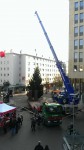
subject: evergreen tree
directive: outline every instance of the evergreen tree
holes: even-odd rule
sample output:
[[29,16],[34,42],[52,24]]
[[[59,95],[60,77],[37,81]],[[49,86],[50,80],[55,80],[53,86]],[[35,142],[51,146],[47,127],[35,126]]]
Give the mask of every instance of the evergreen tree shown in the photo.
[[40,98],[43,94],[43,89],[42,80],[39,69],[40,68],[36,67],[32,78],[29,83],[29,93],[32,95],[30,96],[34,98],[34,100],[38,100],[38,98]]

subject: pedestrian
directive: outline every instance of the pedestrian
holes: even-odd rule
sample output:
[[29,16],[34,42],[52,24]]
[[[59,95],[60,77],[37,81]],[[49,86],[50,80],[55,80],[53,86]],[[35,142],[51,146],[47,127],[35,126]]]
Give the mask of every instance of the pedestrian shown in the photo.
[[31,123],[31,127],[32,131],[35,131],[36,129],[36,122],[35,118],[32,118]]
[[44,150],[50,150],[48,145],[45,145],[45,146]]
[[38,114],[37,121],[38,126],[40,126],[41,122],[41,118],[40,114]]
[[21,113],[20,118],[21,116],[21,120],[23,123],[23,115]]
[[6,121],[4,121],[3,128],[4,133],[6,134],[7,132],[7,126]]
[[70,135],[73,134],[73,123],[71,123],[68,128],[68,130]]
[[22,124],[22,121],[20,116],[19,113],[17,118],[19,127],[20,128]]
[[15,126],[16,130],[16,135],[18,133],[19,125],[18,124],[18,120],[16,118],[16,128]]
[[9,126],[10,130],[12,127],[12,117],[10,117]]
[[35,146],[34,150],[43,150],[43,146],[42,146],[40,141],[37,142],[39,143]]
[[12,120],[11,129],[12,135],[14,135],[16,130],[16,118],[13,118]]

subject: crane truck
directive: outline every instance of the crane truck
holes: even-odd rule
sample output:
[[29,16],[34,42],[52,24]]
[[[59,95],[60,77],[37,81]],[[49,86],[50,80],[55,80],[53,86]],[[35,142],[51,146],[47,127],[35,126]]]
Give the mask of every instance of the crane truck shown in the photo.
[[40,18],[36,10],[35,13],[35,14],[37,17],[42,29],[48,43],[50,48],[55,60],[56,64],[57,67],[59,71],[64,84],[64,91],[63,95],[59,96],[58,100],[56,101],[60,104],[68,104],[69,107],[71,103],[72,104],[75,106],[78,106],[79,101],[80,99],[79,100],[79,95],[75,93],[75,91],[72,85],[71,85],[69,77],[67,76],[60,63],[60,61],[59,61],[54,49],[52,44],[51,43],[51,42],[46,31]]

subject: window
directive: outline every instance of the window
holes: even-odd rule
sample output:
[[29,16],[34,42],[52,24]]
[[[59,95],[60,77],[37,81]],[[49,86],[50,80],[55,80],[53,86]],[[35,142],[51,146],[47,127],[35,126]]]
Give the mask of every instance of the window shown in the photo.
[[80,9],[83,9],[83,4],[84,4],[83,0],[81,1],[80,2]]
[[78,53],[76,51],[74,54],[74,62],[77,62],[78,58]]
[[75,11],[79,10],[78,9],[78,2],[76,2],[74,3]]
[[81,65],[80,64],[79,69],[80,72],[83,71],[83,65]]
[[79,42],[79,49],[82,49],[83,47],[83,39],[80,39]]
[[83,22],[83,13],[80,13],[80,22]]
[[84,26],[80,26],[79,29],[79,35],[82,36],[84,31],[83,32]]
[[79,55],[79,62],[83,62],[83,52],[80,52]]
[[78,23],[78,14],[75,14],[74,19],[75,24]]
[[74,40],[74,49],[77,49],[78,47],[78,40],[76,40],[78,39]]
[[28,62],[28,65],[30,65],[30,62]]
[[28,74],[28,77],[30,77],[30,74]]
[[74,65],[74,71],[77,71],[77,65]]
[[78,36],[78,27],[74,27],[74,36]]

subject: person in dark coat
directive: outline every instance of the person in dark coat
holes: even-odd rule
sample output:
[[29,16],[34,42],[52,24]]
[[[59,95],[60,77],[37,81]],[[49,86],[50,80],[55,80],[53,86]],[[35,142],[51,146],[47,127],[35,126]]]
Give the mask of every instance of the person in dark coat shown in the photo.
[[18,120],[16,118],[16,135],[18,133],[19,125],[18,124]]
[[70,135],[73,134],[73,124],[72,122],[68,128],[69,132]]
[[31,127],[32,131],[35,131],[36,129],[36,122],[35,118],[32,118],[31,121]]
[[42,146],[40,141],[37,142],[39,143],[35,146],[34,150],[43,150],[43,146]]
[[22,124],[22,121],[20,116],[19,113],[17,118],[19,127],[20,128]]
[[3,128],[5,135],[7,132],[7,125],[5,120],[4,122]]
[[48,145],[45,145],[45,146],[44,150],[50,150]]
[[23,123],[23,115],[21,113],[20,118],[21,116],[21,120]]

